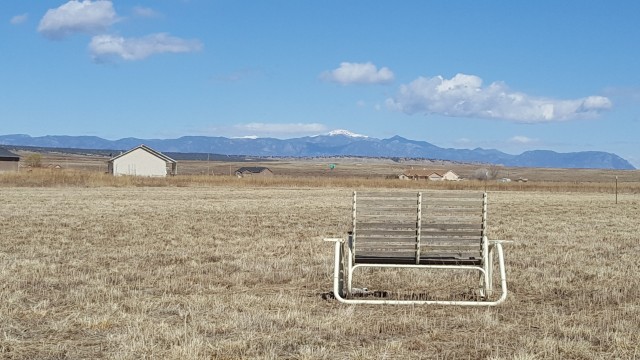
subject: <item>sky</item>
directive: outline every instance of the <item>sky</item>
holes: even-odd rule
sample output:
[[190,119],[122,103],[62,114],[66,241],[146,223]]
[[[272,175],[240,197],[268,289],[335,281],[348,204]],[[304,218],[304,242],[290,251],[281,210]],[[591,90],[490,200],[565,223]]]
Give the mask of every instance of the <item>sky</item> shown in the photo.
[[487,148],[517,154],[538,148],[560,152],[603,151],[618,154],[640,169],[640,2],[636,1],[419,1],[174,0],[106,1],[1,0],[0,5],[0,134],[57,135],[91,135],[113,140],[128,137],[163,139],[185,136],[265,137],[286,138],[323,134],[340,128],[377,138],[400,136],[449,148]]

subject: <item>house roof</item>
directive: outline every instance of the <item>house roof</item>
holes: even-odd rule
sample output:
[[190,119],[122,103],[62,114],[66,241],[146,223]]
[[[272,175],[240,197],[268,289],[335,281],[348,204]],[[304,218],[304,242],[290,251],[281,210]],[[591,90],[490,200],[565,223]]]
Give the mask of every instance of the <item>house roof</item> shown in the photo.
[[434,174],[438,175],[439,176],[443,176],[439,173],[431,170],[415,170],[411,169],[413,170],[407,170],[403,172],[403,176],[404,175],[408,177],[428,177]]
[[410,177],[425,177],[429,175],[431,173],[424,170],[407,170],[403,172],[403,175]]
[[251,173],[259,173],[266,170],[271,171],[271,170],[265,167],[242,167],[235,171],[237,172],[242,173],[248,172]]
[[174,163],[175,165],[176,161],[175,160],[165,155],[160,152],[153,149],[143,144],[136,147],[118,155],[110,159],[109,162],[113,162],[113,161],[130,153],[138,149],[141,149],[148,152],[153,155],[167,162]]
[[17,155],[3,148],[0,148],[0,159],[5,160],[15,161],[19,161],[20,158],[19,155]]

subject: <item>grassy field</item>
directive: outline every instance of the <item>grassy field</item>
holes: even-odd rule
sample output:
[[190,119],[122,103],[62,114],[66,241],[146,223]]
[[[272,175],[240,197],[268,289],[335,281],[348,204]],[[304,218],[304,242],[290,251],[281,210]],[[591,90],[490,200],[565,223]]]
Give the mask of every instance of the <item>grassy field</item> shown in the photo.
[[[416,160],[396,162],[389,159],[373,158],[304,158],[302,159],[275,159],[250,162],[198,161],[178,161],[178,171],[179,175],[232,175],[238,168],[248,166],[267,166],[278,176],[301,178],[299,177],[334,178],[381,179],[396,177],[404,171],[409,169],[437,171],[443,173],[451,169],[463,178],[472,178],[478,169],[491,167],[486,164],[469,164],[433,160]],[[618,176],[620,183],[640,183],[640,170],[573,169],[507,167],[497,167],[497,178],[507,177],[515,180],[522,178],[537,182],[566,182],[583,184],[596,182],[612,184]],[[106,173],[108,157],[96,155],[83,155],[45,152],[40,154],[43,168],[59,166],[64,170],[76,170],[97,173]],[[33,153],[25,151],[16,151],[26,160]],[[331,170],[328,164],[334,164],[335,168]]]
[[[15,187],[10,181],[0,182],[0,285],[0,359],[72,359],[85,358],[130,359],[148,358],[191,359],[288,358],[292,359],[457,358],[528,359],[627,359],[640,357],[640,279],[637,275],[637,255],[640,250],[640,193],[634,190],[620,194],[617,205],[611,192],[489,190],[489,214],[490,238],[517,240],[505,249],[510,292],[506,303],[496,308],[354,306],[341,304],[330,298],[333,247],[321,239],[326,236],[343,236],[349,228],[352,184],[328,186],[300,183],[198,183],[194,180],[183,183],[118,183],[96,186],[64,183]],[[390,271],[364,274],[370,289],[414,285],[417,291],[445,286],[448,279],[439,275],[429,284],[409,284],[400,275],[417,280],[423,275]]]

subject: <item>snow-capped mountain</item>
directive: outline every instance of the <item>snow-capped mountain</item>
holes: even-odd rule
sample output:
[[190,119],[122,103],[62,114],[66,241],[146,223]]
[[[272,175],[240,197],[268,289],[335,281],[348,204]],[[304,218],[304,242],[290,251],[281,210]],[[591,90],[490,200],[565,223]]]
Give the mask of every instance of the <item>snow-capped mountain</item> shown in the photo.
[[336,136],[340,135],[349,137],[354,138],[368,138],[368,136],[351,132],[352,131],[342,129],[338,129],[332,131],[327,134],[330,136]]

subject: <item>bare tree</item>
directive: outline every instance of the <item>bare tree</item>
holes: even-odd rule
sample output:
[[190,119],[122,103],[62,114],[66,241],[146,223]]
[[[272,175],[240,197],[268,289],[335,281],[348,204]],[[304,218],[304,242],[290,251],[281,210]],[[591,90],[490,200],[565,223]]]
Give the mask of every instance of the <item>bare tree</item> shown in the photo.
[[480,168],[476,170],[473,174],[472,178],[479,180],[493,180],[497,178],[501,170],[500,167],[501,166],[493,165],[488,168]]

